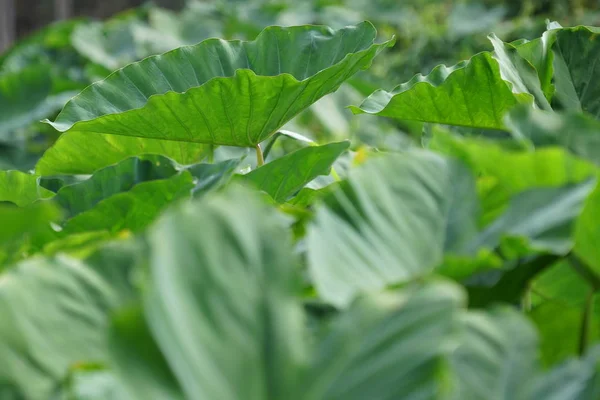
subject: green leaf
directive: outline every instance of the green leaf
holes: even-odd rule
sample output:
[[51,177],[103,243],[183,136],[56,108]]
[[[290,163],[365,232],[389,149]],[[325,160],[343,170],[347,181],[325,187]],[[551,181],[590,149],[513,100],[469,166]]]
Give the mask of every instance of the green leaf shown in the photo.
[[[105,334],[108,323],[107,313],[119,305],[119,297],[113,290],[110,283],[101,279],[92,269],[74,260],[64,258],[42,259],[37,258],[21,263],[0,276],[0,315],[3,322],[0,326],[0,363],[4,366],[0,371],[0,386],[13,393],[13,398],[47,399],[72,368],[77,368],[80,363],[103,363],[107,361]],[[64,328],[67,323],[70,329]]]
[[315,359],[302,388],[303,395],[298,397],[304,400],[322,399],[335,400],[391,399],[396,398],[411,400],[427,398],[444,398],[448,391],[449,370],[447,360],[459,329],[459,312],[465,301],[463,293],[455,285],[439,282],[426,285],[414,285],[395,292],[374,294],[357,300],[351,307],[334,320],[326,335],[319,342],[315,352]]
[[598,59],[597,55],[600,51],[600,29],[580,26],[572,28],[559,29],[552,32],[554,36],[550,46],[554,55],[553,65],[554,69],[554,80],[556,88],[555,98],[564,109],[579,111],[585,111],[600,120],[600,68],[595,67]]
[[126,230],[134,232],[144,229],[157,217],[164,208],[177,199],[189,196],[194,186],[192,175],[188,171],[184,171],[167,179],[144,182],[134,186],[131,190],[117,194],[97,203],[93,208],[78,214],[67,221],[61,233],[65,235],[97,230],[105,230],[113,234]]
[[553,369],[537,382],[536,392],[531,397],[535,399],[558,400],[568,399],[577,400],[585,400],[598,398],[600,395],[600,373],[599,369],[600,359],[600,346],[595,346],[581,359],[571,359]]
[[67,211],[69,218],[92,208],[101,201],[119,193],[126,192],[138,184],[144,182],[170,178],[178,172],[173,162],[165,157],[152,157],[147,159],[131,158],[125,160],[116,165],[105,168],[96,172],[88,179],[75,184],[63,186],[53,199]]
[[0,202],[11,202],[19,206],[26,206],[40,199],[52,197],[54,193],[40,186],[38,182],[39,177],[18,171],[0,171]]
[[86,89],[68,103],[52,125],[60,131],[88,132],[221,145],[252,147],[268,138],[293,117],[318,99],[335,90],[347,79],[360,70],[368,67],[378,52],[393,43],[373,44],[376,32],[372,25],[366,22],[336,31],[320,26],[268,27],[252,42],[208,40],[194,46],[181,48],[128,66]]
[[349,148],[351,142],[345,141],[321,146],[311,146],[288,154],[256,169],[241,177],[242,181],[250,183],[268,194],[277,202],[282,203],[319,175],[327,175],[336,159]]
[[128,398],[135,399],[139,398],[154,399],[180,399],[184,398],[178,385],[162,354],[151,336],[140,305],[122,309],[113,317],[109,335],[110,354],[113,361],[114,369],[119,380],[129,394]]
[[213,190],[215,190],[227,184],[236,171],[243,158],[239,159],[232,159],[223,161],[213,164],[207,164],[203,163],[190,166],[185,168],[194,176],[194,186],[192,193],[194,197],[200,197]]
[[411,80],[396,87],[390,92],[380,90],[373,93],[358,107],[350,107],[354,113],[365,113],[379,115],[402,120],[412,120],[478,128],[505,129],[502,119],[507,112],[520,101],[527,102],[530,94],[514,94],[508,84],[502,78],[498,62],[493,58],[491,53],[481,53],[452,67],[438,66],[427,76],[417,75]]
[[35,167],[36,173],[43,176],[48,176],[66,174],[90,174],[102,168],[122,161],[133,156],[148,155],[162,155],[172,159],[182,165],[188,165],[200,162],[212,152],[212,147],[205,144],[185,143],[173,141],[99,134],[88,132],[71,132],[63,134],[51,148],[46,151]]
[[[326,199],[326,204],[318,209],[314,221],[309,228],[307,239],[309,268],[316,288],[323,299],[337,306],[346,306],[358,292],[380,289],[387,285],[400,283],[427,274],[441,262],[445,248],[460,248],[464,239],[462,235],[467,232],[466,239],[476,230],[476,210],[470,209],[475,203],[470,199],[476,199],[472,176],[462,165],[429,152],[416,151],[400,155],[390,155],[370,160],[359,168],[351,170],[347,181],[343,181]],[[455,201],[455,195],[464,200]],[[464,188],[462,193],[454,187]]]
[[483,247],[494,248],[499,247],[502,236],[514,236],[527,238],[530,246],[534,249],[563,255],[568,253],[573,247],[572,234],[575,222],[581,211],[586,199],[595,186],[595,180],[588,180],[581,183],[555,188],[540,188],[527,190],[513,197],[504,213],[491,224],[484,229],[468,246],[473,250]]
[[513,92],[520,93],[531,93],[539,107],[546,110],[553,109],[545,96],[540,78],[536,69],[529,61],[521,56],[516,47],[508,43],[503,43],[496,35],[492,34],[488,37],[493,44],[495,58],[499,64],[501,74],[504,80],[511,83]]
[[496,308],[488,312],[472,312],[462,317],[465,328],[460,345],[452,354],[450,360],[458,383],[452,399],[487,400],[503,400],[508,395],[512,399],[536,399],[531,397],[534,381],[538,377],[537,350],[538,341],[535,329],[520,313],[508,308]]
[[298,371],[306,356],[304,343],[302,310],[294,295],[298,282],[294,266],[291,245],[278,215],[259,202],[256,196],[246,191],[233,191],[225,195],[204,197],[201,202],[185,203],[163,216],[150,232],[151,253],[150,257],[151,279],[145,303],[145,313],[153,335],[182,387],[186,398],[243,399],[287,398],[292,394]]
[[537,151],[517,151],[504,148],[494,141],[469,138],[462,138],[436,129],[432,139],[429,144],[429,148],[444,154],[455,157],[466,163],[479,178],[478,183],[478,189],[482,202],[481,226],[486,226],[505,211],[510,199],[517,194],[528,189],[544,187],[558,187],[571,183],[578,183],[597,174],[595,166],[585,161],[572,156],[562,148],[544,148]]
[[596,188],[587,199],[580,215],[576,223],[574,235],[574,239],[575,243],[574,250],[578,257],[584,262],[600,277],[600,250],[598,246],[600,242],[600,227],[597,223],[600,217],[600,186]]
[[59,218],[60,214],[58,207],[53,203],[45,201],[43,202],[37,202],[25,207],[19,207],[11,205],[0,204],[0,219],[2,222],[2,229],[0,229],[0,243],[15,239],[20,239],[22,235],[35,232],[43,227],[48,226],[50,222]]

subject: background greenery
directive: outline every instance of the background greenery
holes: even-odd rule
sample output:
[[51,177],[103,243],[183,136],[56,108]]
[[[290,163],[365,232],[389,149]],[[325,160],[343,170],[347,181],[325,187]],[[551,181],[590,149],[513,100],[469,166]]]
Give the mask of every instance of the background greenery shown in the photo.
[[[600,190],[596,185],[600,160],[600,28],[599,3],[592,1],[466,2],[360,0],[266,1],[189,2],[180,12],[145,4],[100,22],[82,18],[51,25],[23,39],[0,57],[0,318],[0,399],[557,399],[596,399],[600,397],[600,315],[598,305],[600,282]],[[229,42],[209,38],[250,40]]]

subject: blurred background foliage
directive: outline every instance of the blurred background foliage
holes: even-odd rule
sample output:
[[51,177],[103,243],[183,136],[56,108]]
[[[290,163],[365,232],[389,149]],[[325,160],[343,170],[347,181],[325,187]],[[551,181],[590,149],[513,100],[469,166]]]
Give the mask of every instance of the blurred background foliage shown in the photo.
[[[355,116],[345,107],[358,103],[377,88],[390,89],[419,73],[426,74],[439,64],[451,65],[492,47],[486,36],[492,32],[505,41],[538,38],[545,29],[547,20],[556,20],[564,26],[579,25],[600,25],[600,0],[487,0],[483,1],[385,0],[192,0],[143,2],[139,0],[78,0],[71,3],[70,13],[75,19],[51,23],[57,1],[20,0],[15,3],[17,42],[0,56],[0,168],[28,171],[44,152],[60,135],[39,120],[54,117],[68,99],[89,84],[105,77],[112,71],[134,61],[187,44],[194,44],[210,37],[230,39],[252,39],[267,25],[325,24],[337,28],[368,19],[375,24],[382,40],[395,35],[397,40],[393,49],[384,53],[369,70],[360,73],[332,95],[324,98],[285,127],[318,142],[349,138],[374,148],[399,149],[423,133],[423,124],[383,120],[366,115]],[[296,140],[280,140],[271,153],[276,157],[300,145]]]

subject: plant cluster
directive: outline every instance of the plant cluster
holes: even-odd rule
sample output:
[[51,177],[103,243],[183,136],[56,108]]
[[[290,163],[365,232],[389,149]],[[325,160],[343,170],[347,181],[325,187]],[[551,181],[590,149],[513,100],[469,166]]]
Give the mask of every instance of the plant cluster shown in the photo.
[[[490,34],[492,48],[450,67],[442,65],[391,88],[371,90],[374,80],[356,78],[394,46],[394,37],[378,41],[376,28],[367,21],[335,29],[323,25],[271,26],[261,30],[253,41],[209,39],[191,45],[175,41],[187,36],[185,29],[211,29],[211,25],[177,24],[165,13],[152,29],[136,22],[134,31],[73,22],[57,25],[18,45],[0,60],[0,133],[10,145],[0,178],[0,399],[254,399],[343,400],[386,399],[497,399],[594,400],[600,398],[600,185],[600,29],[587,26],[563,27],[553,21],[539,38],[506,42]],[[111,35],[152,37],[157,28],[178,30],[171,44],[154,38],[143,43],[179,48],[134,61],[148,54],[100,51],[91,37],[105,37],[104,46],[118,43]],[[351,132],[327,129],[339,114],[341,123],[360,119]],[[60,109],[60,114],[42,124],[30,124]],[[95,73],[106,77],[85,86]]]

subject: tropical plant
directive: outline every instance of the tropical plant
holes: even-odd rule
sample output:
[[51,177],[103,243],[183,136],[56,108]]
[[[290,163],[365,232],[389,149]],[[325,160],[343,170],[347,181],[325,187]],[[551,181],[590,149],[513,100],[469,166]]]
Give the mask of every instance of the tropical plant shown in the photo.
[[[214,17],[203,29],[192,30],[192,18],[176,25],[172,14],[153,11],[127,14],[106,25],[58,25],[5,55],[0,80],[0,133],[9,146],[31,156],[26,163],[0,155],[8,167],[0,175],[0,399],[328,399],[596,399],[600,397],[600,250],[600,188],[597,183],[600,161],[600,69],[596,69],[600,29],[584,26],[565,28],[552,22],[540,38],[506,42],[490,34],[491,48],[453,66],[440,65],[405,82],[396,81],[381,89],[359,76],[394,47],[394,37],[377,40],[377,29],[368,21],[335,29],[321,25],[269,26],[251,40],[196,39],[213,33],[252,32],[254,27],[222,17],[219,8],[197,9]],[[67,79],[51,37],[78,37],[58,48],[74,57],[76,74]],[[362,135],[322,130],[335,117],[365,131]],[[161,29],[176,49],[157,55],[156,31]],[[112,38],[121,35],[131,47],[111,50]],[[43,59],[15,67],[32,50]],[[85,81],[99,74],[101,79],[84,88]],[[48,141],[30,151],[41,135]],[[283,18],[282,10],[261,16]]]

